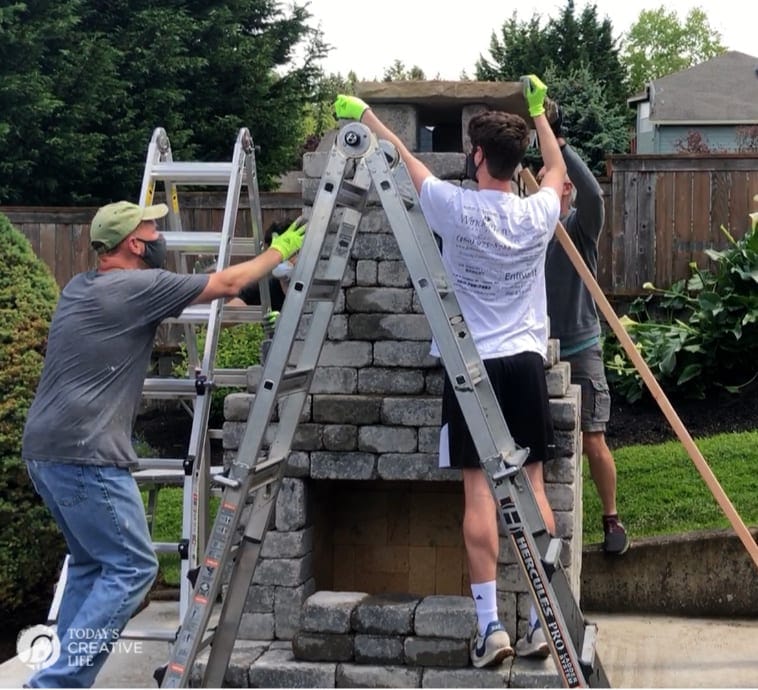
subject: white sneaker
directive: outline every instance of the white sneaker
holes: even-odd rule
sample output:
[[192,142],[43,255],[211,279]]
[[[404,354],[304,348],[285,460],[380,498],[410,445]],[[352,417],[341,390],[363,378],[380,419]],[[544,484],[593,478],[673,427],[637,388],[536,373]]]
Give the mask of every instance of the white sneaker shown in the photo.
[[514,651],[510,644],[510,639],[502,624],[498,621],[492,621],[488,625],[484,635],[478,634],[471,640],[470,657],[473,665],[477,668],[499,665],[507,657],[513,656]]
[[517,641],[515,648],[516,655],[520,657],[534,657],[545,658],[549,656],[550,650],[545,637],[544,632],[539,624],[536,627],[528,629],[526,635]]

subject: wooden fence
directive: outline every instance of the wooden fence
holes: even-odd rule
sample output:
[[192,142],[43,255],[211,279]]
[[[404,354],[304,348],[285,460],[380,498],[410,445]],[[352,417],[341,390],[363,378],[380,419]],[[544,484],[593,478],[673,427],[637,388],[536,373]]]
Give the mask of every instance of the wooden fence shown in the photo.
[[701,269],[712,265],[704,250],[710,248],[720,249],[728,246],[728,240],[720,228],[723,224],[735,238],[743,237],[748,228],[748,213],[758,210],[758,203],[752,200],[758,192],[758,157],[741,154],[719,154],[706,157],[693,155],[617,156],[611,158],[611,193],[607,205],[606,230],[601,237],[598,281],[606,293],[619,296],[640,294],[645,282],[650,281],[659,287],[667,287],[677,280],[690,276],[690,263],[695,261]]
[[[705,157],[692,155],[614,156],[609,159],[611,178],[600,182],[605,191],[606,227],[601,236],[599,251],[598,281],[607,296],[623,298],[641,294],[643,284],[649,280],[662,288],[690,275],[689,263],[695,261],[701,268],[710,265],[704,249],[725,247],[728,241],[719,226],[725,225],[735,237],[742,237],[748,226],[747,214],[758,209],[752,197],[758,193],[758,157],[741,154],[719,154]],[[94,255],[89,249],[89,223],[96,209],[0,207],[14,225],[28,237],[35,251],[50,267],[61,287],[74,274],[93,266]],[[184,227],[200,230],[218,229],[221,225],[225,200],[222,194],[192,192],[182,196],[182,219]],[[260,195],[264,228],[273,221],[297,216],[303,206],[299,193],[265,193]],[[238,234],[249,234],[249,211],[244,193],[238,218]]]
[[[95,254],[89,247],[89,226],[97,207],[64,208],[50,207],[0,207],[0,212],[6,215],[14,226],[28,238],[35,252],[51,269],[59,286],[64,286],[72,276],[95,266]],[[210,231],[218,231],[221,227],[224,214],[225,194],[196,192],[182,194],[180,212],[183,227],[187,229]],[[263,229],[273,222],[297,217],[302,211],[302,200],[299,193],[262,193],[260,197]],[[246,195],[242,194],[235,232],[237,236],[251,236],[250,210]]]

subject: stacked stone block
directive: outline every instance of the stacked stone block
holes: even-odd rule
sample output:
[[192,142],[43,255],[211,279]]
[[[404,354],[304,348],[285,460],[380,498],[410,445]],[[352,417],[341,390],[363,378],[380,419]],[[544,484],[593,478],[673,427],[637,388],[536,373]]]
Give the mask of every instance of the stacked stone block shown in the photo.
[[[508,659],[497,668],[477,669],[469,666],[469,641],[477,623],[472,599],[460,596],[371,595],[361,592],[317,592],[305,602],[302,614],[302,627],[290,644],[238,642],[225,677],[225,687],[414,687],[419,688],[558,687],[560,680],[552,660]],[[207,657],[204,653],[195,669],[193,686],[199,684]]]

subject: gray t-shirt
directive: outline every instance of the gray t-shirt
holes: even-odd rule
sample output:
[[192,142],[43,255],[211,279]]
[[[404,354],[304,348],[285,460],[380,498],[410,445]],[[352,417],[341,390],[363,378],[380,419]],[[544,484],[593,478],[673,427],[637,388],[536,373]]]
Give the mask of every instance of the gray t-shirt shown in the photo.
[[[550,319],[551,336],[560,340],[561,354],[565,355],[576,347],[598,338],[601,332],[600,323],[594,299],[557,239],[553,238],[548,247],[546,261],[547,308]],[[576,190],[575,206],[561,220],[567,232],[593,275],[597,275],[598,249],[598,239],[604,223],[604,208],[602,188],[581,157],[567,144],[563,149],[563,155],[567,168],[567,173]]]
[[51,323],[44,366],[35,397],[28,414],[22,442],[22,457],[26,460],[38,460],[93,465],[130,467],[137,463],[131,436],[149,363],[157,327],[167,317],[176,316],[202,292],[208,281],[208,275],[181,275],[160,269],[136,270],[113,270],[103,273],[92,271],[76,275],[63,289]]

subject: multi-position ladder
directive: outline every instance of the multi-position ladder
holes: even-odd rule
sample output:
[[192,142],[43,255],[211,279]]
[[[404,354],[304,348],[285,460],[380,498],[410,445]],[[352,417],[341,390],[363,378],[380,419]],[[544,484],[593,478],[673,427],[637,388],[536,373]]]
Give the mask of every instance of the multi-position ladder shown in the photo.
[[[149,488],[147,512],[152,530],[159,488],[169,485],[180,485],[183,490],[181,536],[177,542],[153,542],[157,553],[178,553],[180,558],[180,619],[188,608],[194,572],[205,549],[209,526],[210,476],[222,468],[211,467],[209,419],[212,387],[245,387],[247,382],[246,369],[219,369],[214,367],[219,333],[222,324],[261,321],[262,315],[270,309],[270,296],[267,281],[260,281],[261,306],[225,307],[221,298],[208,305],[194,305],[187,308],[176,318],[167,321],[183,324],[188,358],[187,378],[147,377],[143,386],[143,398],[181,401],[192,415],[191,432],[186,457],[177,459],[163,458],[140,458],[134,477],[141,486]],[[227,267],[232,256],[252,257],[262,249],[261,211],[253,142],[248,129],[242,128],[238,133],[231,162],[174,162],[168,135],[163,128],[156,128],[149,143],[139,202],[142,206],[156,202],[157,185],[162,184],[168,204],[167,229],[163,234],[174,263],[173,269],[180,273],[191,273],[190,256],[214,256],[217,271]],[[188,187],[227,186],[223,219],[220,231],[183,231],[180,212],[178,188]],[[250,212],[251,234],[243,236],[235,236],[240,198],[243,186],[247,189]],[[121,634],[124,638],[173,640],[177,630],[139,630],[130,626]],[[48,616],[48,623],[56,622],[68,571],[68,556],[63,565]],[[202,354],[198,347],[198,327],[205,327],[205,339]]]
[[[314,373],[362,215],[373,186],[385,211],[425,313],[499,507],[502,526],[512,538],[514,549],[534,598],[560,676],[566,687],[609,685],[595,651],[596,627],[585,621],[561,563],[561,539],[550,538],[522,467],[528,450],[517,447],[510,434],[486,372],[463,317],[433,235],[422,214],[405,167],[387,142],[379,142],[363,124],[350,122],[339,130],[316,196],[305,239],[249,415],[236,460],[226,474],[211,478],[225,490],[204,554],[190,605],[184,616],[162,677],[162,687],[186,687],[199,650],[211,644],[201,686],[220,687],[231,655],[248,590],[277,497],[287,456]],[[224,584],[226,588],[214,628],[210,623]],[[278,424],[269,427],[274,409],[278,405]],[[326,235],[334,219],[337,232]],[[308,305],[310,319],[301,320]],[[339,205],[342,216],[333,215]]]
[[[222,468],[211,467],[209,418],[211,405],[211,390],[216,386],[246,386],[246,370],[219,369],[214,366],[221,324],[258,321],[270,305],[268,282],[260,283],[261,305],[250,307],[225,307],[220,298],[209,305],[191,305],[171,322],[183,324],[188,358],[187,378],[151,377],[144,381],[143,398],[178,400],[191,411],[192,421],[186,457],[180,459],[142,458],[134,475],[139,484],[151,487],[147,512],[151,519],[156,511],[157,489],[168,484],[177,484],[183,487],[182,532],[179,542],[155,543],[156,552],[180,553],[180,617],[184,615],[189,603],[194,571],[205,548],[209,525],[210,475]],[[173,269],[182,274],[194,271],[190,256],[213,256],[217,272],[227,267],[232,256],[251,257],[262,249],[261,215],[253,142],[248,129],[239,130],[231,162],[174,162],[168,135],[162,128],[156,128],[149,144],[139,203],[147,206],[156,202],[157,185],[162,184],[169,208],[164,235],[169,253],[174,259]],[[178,188],[191,187],[226,186],[227,193],[220,231],[183,231]],[[242,187],[247,188],[252,232],[250,236],[235,236]],[[200,326],[206,331],[203,349],[199,352],[198,339]],[[151,637],[138,631],[126,631],[125,636]]]

